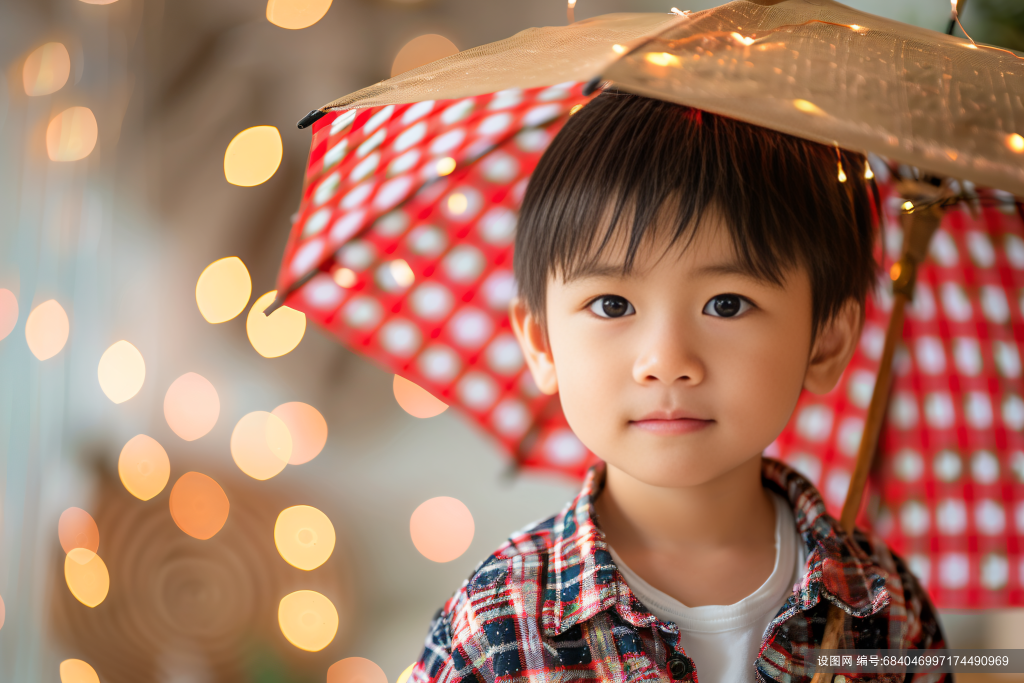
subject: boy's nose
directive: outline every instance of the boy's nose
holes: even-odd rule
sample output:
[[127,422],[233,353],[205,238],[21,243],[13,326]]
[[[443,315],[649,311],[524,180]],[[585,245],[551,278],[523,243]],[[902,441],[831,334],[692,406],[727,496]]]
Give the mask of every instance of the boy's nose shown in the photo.
[[663,325],[642,335],[640,347],[633,366],[633,378],[637,383],[644,384],[659,382],[670,385],[680,381],[692,385],[702,382],[705,374],[705,368],[689,336],[676,325]]

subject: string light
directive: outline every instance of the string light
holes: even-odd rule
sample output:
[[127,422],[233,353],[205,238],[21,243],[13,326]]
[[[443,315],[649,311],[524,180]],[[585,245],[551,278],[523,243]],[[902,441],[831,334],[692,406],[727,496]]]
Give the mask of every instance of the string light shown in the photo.
[[875,176],[869,162],[865,161],[865,167],[864,178],[867,180],[872,180]]
[[835,146],[837,155],[838,181],[841,183],[845,183],[848,179],[843,167],[842,162],[841,151],[839,147],[837,142],[833,142]]

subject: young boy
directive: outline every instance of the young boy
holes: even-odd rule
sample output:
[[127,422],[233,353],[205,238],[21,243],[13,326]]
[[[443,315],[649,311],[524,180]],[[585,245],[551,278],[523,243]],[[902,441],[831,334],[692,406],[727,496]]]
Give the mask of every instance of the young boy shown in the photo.
[[570,119],[540,161],[525,197],[517,230],[514,265],[520,294],[511,307],[512,325],[539,390],[558,395],[568,423],[582,442],[603,462],[589,472],[580,494],[560,514],[517,533],[478,568],[437,614],[411,681],[631,681],[640,679],[711,682],[809,680],[808,666],[821,642],[830,602],[846,611],[843,648],[870,649],[944,648],[935,611],[919,582],[880,539],[858,530],[851,538],[827,512],[818,491],[801,474],[761,454],[786,426],[802,389],[825,394],[835,386],[857,346],[865,299],[876,276],[872,207],[861,154],[841,152],[848,182],[838,182],[836,149],[701,111],[633,95],[605,91]]

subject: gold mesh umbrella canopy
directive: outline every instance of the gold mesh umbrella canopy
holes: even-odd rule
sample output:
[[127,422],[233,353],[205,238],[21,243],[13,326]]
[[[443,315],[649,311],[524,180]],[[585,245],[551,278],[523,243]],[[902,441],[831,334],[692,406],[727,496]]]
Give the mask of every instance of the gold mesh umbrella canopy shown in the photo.
[[1024,196],[1024,56],[868,14],[830,0],[739,0],[713,9],[683,14],[610,14],[564,26],[528,29],[507,39],[464,51],[363,89],[324,106],[325,111],[478,95],[514,87],[527,88],[601,77],[620,89],[699,108],[826,144],[874,153],[942,175],[966,179]]

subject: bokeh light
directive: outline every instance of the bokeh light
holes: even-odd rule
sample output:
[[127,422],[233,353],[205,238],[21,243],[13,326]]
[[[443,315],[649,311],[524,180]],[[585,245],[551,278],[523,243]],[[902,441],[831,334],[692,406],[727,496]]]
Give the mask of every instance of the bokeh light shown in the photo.
[[164,402],[164,415],[169,426],[178,436],[187,441],[192,441],[200,438],[209,432],[215,425],[219,416],[220,406],[219,398],[215,388],[205,377],[193,372],[189,372],[176,379],[167,390]]
[[410,531],[412,540],[418,551],[428,559],[440,563],[452,561],[462,555],[469,547],[473,539],[475,528],[473,517],[466,505],[452,497],[435,497],[424,502],[411,514]]
[[197,282],[196,289],[196,301],[201,314],[207,322],[215,324],[225,322],[234,318],[244,310],[251,296],[252,288],[250,275],[244,263],[237,257],[231,256],[214,261],[204,269]]
[[279,625],[285,638],[299,649],[314,652],[321,650],[331,642],[336,634],[339,623],[338,613],[331,601],[320,593],[308,590],[300,590],[285,596],[280,602],[278,615]]
[[134,496],[144,501],[149,500],[161,492],[168,482],[170,473],[170,463],[167,453],[160,443],[145,434],[140,434],[127,441],[119,456],[118,467],[119,476],[126,489]]
[[287,508],[280,513],[275,524],[274,535],[275,544],[282,558],[294,567],[308,571],[320,566],[329,559],[335,546],[336,538],[334,527],[327,516],[322,511],[310,506],[300,505]]
[[98,368],[98,377],[101,388],[106,396],[116,404],[129,400],[136,395],[143,385],[145,377],[145,364],[141,353],[132,344],[125,340],[121,340],[110,346],[101,357]]
[[50,94],[59,90],[66,84],[70,74],[70,56],[65,46],[58,42],[49,42],[36,49],[27,57],[22,70],[23,86],[27,96],[40,96]]
[[77,600],[89,607],[97,607],[105,598],[109,590],[110,579],[106,565],[98,554],[84,548],[73,548],[66,556],[64,564],[64,572],[67,585],[70,591]]
[[348,657],[332,664],[329,668],[327,674],[327,683],[388,683],[387,677],[383,670],[374,662],[368,659],[360,657]]
[[280,307],[268,316],[262,312],[276,299],[277,291],[273,290],[258,298],[251,308],[247,317],[246,326],[248,337],[254,349],[264,357],[273,358],[287,354],[301,342],[306,328],[306,318],[303,313],[285,306]]
[[420,418],[429,418],[438,415],[446,410],[449,406],[415,383],[396,374],[393,381],[393,393],[398,404],[410,415]]
[[26,340],[30,350],[37,359],[46,360],[58,354],[63,348],[69,336],[69,319],[62,306],[55,300],[51,299],[40,304],[30,313],[26,322],[25,330]]
[[231,435],[230,448],[232,457],[236,464],[244,473],[257,480],[266,480],[280,473],[288,463],[292,453],[292,440],[290,431],[284,421],[274,414],[263,411],[254,411],[242,417],[236,425]]
[[459,50],[452,41],[438,34],[425,34],[412,39],[401,48],[394,60],[391,70],[391,77],[404,72],[457,53]]
[[84,549],[91,553],[96,553],[98,550],[100,537],[98,527],[91,515],[83,509],[75,507],[70,507],[61,514],[58,523],[58,534],[61,545],[65,553],[69,553],[75,549]]
[[415,665],[415,662],[406,667],[399,675],[395,683],[406,683],[411,675],[413,669]]
[[1013,152],[1020,153],[1024,153],[1024,136],[1015,133],[1009,135],[1007,138],[1007,145]]
[[224,158],[224,173],[228,182],[235,185],[248,187],[262,184],[272,177],[280,165],[283,155],[283,146],[281,137],[277,128],[273,126],[257,126],[243,130],[234,137],[227,147]]
[[19,312],[17,297],[11,290],[5,289],[0,289],[0,340],[6,338],[13,330],[17,323]]
[[320,412],[310,405],[300,402],[291,402],[280,405],[271,412],[283,421],[290,432],[292,443],[291,455],[287,464],[296,465],[303,464],[312,460],[322,451],[326,443],[328,432],[327,424]]
[[196,472],[187,472],[180,477],[172,488],[169,500],[170,513],[177,526],[188,535],[201,540],[208,540],[218,533],[227,520],[229,512],[229,501],[224,491],[218,483],[209,476]]
[[61,683],[100,683],[100,679],[93,667],[83,660],[73,659],[68,659],[61,662],[59,669]]
[[54,161],[66,162],[79,160],[88,156],[94,148],[98,138],[98,126],[93,112],[87,107],[77,106],[66,109],[51,120],[47,128],[46,139],[47,152],[50,159]]
[[308,27],[316,23],[324,16],[331,6],[333,0],[268,0],[266,11],[266,18],[272,23],[283,28],[295,30]]

